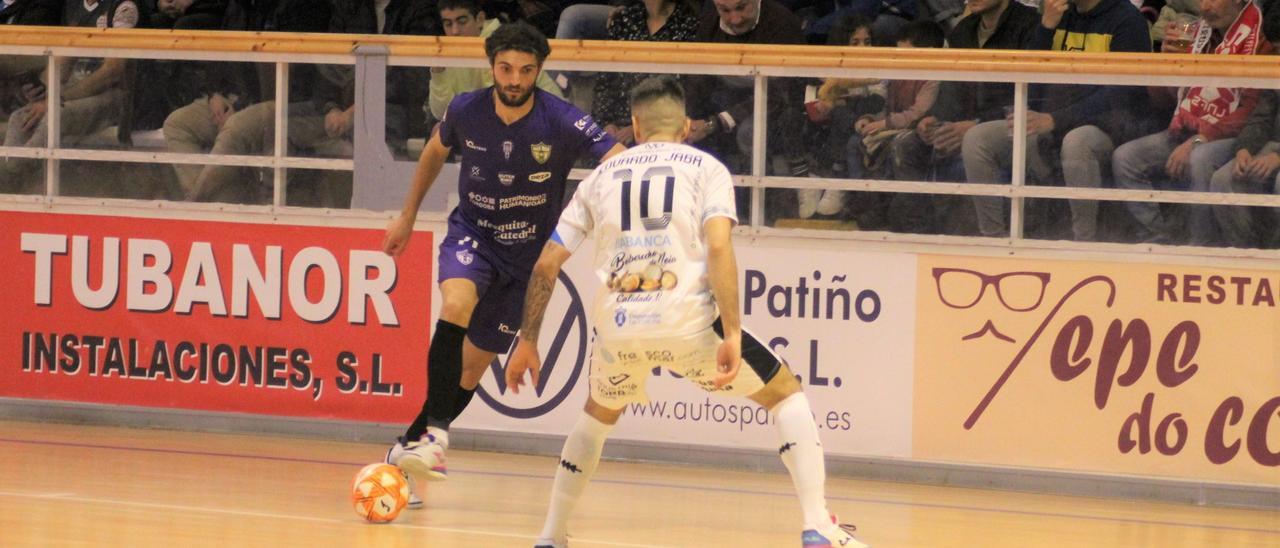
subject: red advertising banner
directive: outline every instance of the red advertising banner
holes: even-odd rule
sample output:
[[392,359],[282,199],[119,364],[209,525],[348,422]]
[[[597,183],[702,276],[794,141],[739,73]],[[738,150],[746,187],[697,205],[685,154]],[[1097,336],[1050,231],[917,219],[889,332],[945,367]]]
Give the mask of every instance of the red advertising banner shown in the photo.
[[425,363],[429,337],[433,245],[430,232],[417,233],[410,252],[396,260],[380,252],[381,230],[94,216],[4,212],[0,218],[0,292],[5,310],[0,323],[0,396],[379,422],[402,422],[413,415],[425,394]]

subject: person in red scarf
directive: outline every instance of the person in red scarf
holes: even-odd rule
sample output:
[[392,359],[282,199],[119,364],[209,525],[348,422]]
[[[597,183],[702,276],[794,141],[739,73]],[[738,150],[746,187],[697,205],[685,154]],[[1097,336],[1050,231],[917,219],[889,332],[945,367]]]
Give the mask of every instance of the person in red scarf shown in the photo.
[[[1214,171],[1232,158],[1235,152],[1234,141],[1257,104],[1260,91],[1252,89],[1209,87],[1189,87],[1179,90],[1177,108],[1167,130],[1126,143],[1114,150],[1112,163],[1117,185],[1123,188],[1149,190],[1157,186],[1207,192]],[[1263,12],[1254,1],[1229,0],[1201,0],[1201,19],[1193,30],[1192,54],[1249,55],[1270,52],[1271,46],[1262,35]],[[1185,221],[1171,212],[1162,212],[1161,204],[1152,202],[1126,202],[1127,209],[1146,231],[1138,239],[1158,243],[1179,243],[1184,241],[1193,245],[1211,245],[1219,238],[1209,206],[1191,206]]]
[[[1261,92],[1259,102],[1236,140],[1234,158],[1218,168],[1211,180],[1212,192],[1239,193],[1280,194],[1280,89],[1268,89]],[[1213,212],[1226,245],[1241,248],[1265,246],[1280,247],[1280,236],[1274,228],[1280,223],[1280,208],[1255,208],[1243,206],[1213,206]],[[1263,35],[1274,44],[1280,43],[1280,3],[1274,2],[1265,13]],[[1273,48],[1272,55],[1280,54]],[[1265,222],[1271,216],[1271,222]]]

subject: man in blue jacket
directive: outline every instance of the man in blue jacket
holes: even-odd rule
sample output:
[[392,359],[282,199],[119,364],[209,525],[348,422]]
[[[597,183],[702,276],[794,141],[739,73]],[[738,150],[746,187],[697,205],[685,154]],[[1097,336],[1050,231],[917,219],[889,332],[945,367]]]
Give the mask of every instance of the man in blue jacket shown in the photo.
[[[1054,171],[1050,162],[1052,149],[1060,147],[1061,170],[1066,184],[1073,187],[1100,187],[1116,143],[1143,134],[1134,132],[1135,119],[1132,112],[1142,101],[1143,88],[1134,86],[1056,85],[1045,87],[1032,104],[1027,117],[1027,150],[1026,161],[1028,178],[1045,184],[1050,181]],[[1151,52],[1151,45],[1146,21],[1128,0],[1045,0],[1040,24],[1032,34],[1028,49],[1039,50],[1097,52]],[[967,181],[973,183],[1001,184],[1009,182],[1012,162],[1012,117],[980,124],[965,134],[962,151]],[[983,236],[1001,237],[1008,235],[1008,221],[1004,209],[1004,197],[974,197],[979,229]],[[1072,229],[1076,239],[1093,239],[1096,233],[1097,205],[1095,201],[1071,200]]]

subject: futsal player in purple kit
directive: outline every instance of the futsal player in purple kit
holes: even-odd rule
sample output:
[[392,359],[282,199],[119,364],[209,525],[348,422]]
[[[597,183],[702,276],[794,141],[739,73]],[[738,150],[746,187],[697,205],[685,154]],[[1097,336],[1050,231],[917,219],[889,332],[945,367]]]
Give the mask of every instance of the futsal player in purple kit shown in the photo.
[[529,25],[520,22],[503,25],[484,41],[493,74],[494,86],[456,96],[421,155],[404,208],[387,230],[382,250],[395,257],[407,248],[420,205],[451,151],[458,151],[461,163],[458,185],[460,203],[448,217],[448,233],[439,243],[438,278],[443,301],[429,349],[427,398],[418,416],[387,453],[386,461],[401,467],[410,477],[410,507],[421,506],[414,479],[445,480],[449,424],[465,410],[488,364],[499,353],[508,351],[521,321],[525,289],[532,267],[559,219],[567,177],[577,159],[585,155],[602,161],[624,150],[591,117],[570,104],[534,86],[550,47],[545,37]]

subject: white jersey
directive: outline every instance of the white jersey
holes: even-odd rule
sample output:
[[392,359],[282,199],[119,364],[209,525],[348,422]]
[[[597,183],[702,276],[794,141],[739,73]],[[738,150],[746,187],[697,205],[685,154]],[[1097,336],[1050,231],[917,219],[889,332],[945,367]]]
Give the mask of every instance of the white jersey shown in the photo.
[[727,168],[712,156],[691,146],[675,143],[658,142],[641,144],[608,160],[583,180],[564,212],[552,238],[573,252],[588,236],[594,236],[597,246],[593,263],[602,284],[595,301],[592,322],[599,336],[614,340],[685,335],[709,328],[718,315],[708,278],[704,223],[712,217],[725,217],[737,223],[733,183]]

